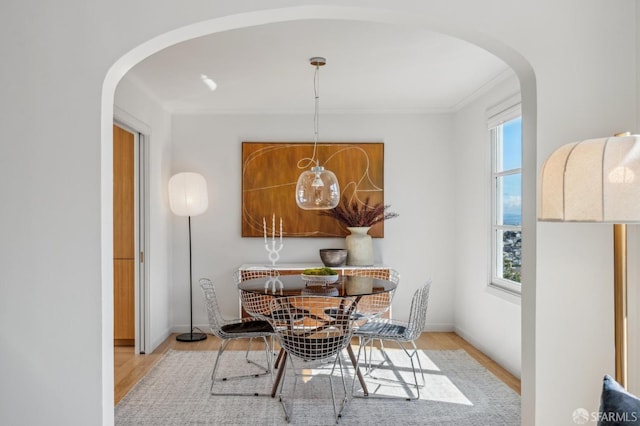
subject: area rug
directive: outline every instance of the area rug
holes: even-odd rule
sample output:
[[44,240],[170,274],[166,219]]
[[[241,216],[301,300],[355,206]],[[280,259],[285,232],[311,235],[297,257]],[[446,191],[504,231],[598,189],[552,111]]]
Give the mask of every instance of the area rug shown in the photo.
[[[158,363],[123,399],[115,408],[115,425],[287,425],[279,399],[270,397],[271,382],[269,376],[216,383],[216,392],[255,392],[261,396],[212,396],[209,391],[211,383],[210,377],[216,353],[211,351],[180,351],[170,350]],[[420,390],[420,399],[411,401],[353,397],[348,404],[340,420],[343,425],[470,425],[514,426],[520,424],[520,396],[498,379],[462,350],[446,351],[427,350],[419,352],[426,384]],[[298,381],[291,425],[335,425],[328,380],[318,380]],[[387,360],[395,367],[391,370],[379,369],[372,374],[385,380],[385,374],[391,374],[390,378],[411,373],[411,366],[406,356],[398,349],[386,349]],[[252,368],[241,351],[227,351],[223,356],[220,368],[221,376],[237,374]],[[367,382],[370,392],[377,395],[400,394],[405,390],[384,380],[368,377]],[[340,379],[335,377],[336,393],[340,398],[343,394]],[[251,356],[260,360],[264,361],[264,353],[252,352]],[[293,376],[288,374],[285,384],[285,393],[292,382]],[[350,385],[353,368],[346,372]],[[308,368],[327,369],[321,365]]]

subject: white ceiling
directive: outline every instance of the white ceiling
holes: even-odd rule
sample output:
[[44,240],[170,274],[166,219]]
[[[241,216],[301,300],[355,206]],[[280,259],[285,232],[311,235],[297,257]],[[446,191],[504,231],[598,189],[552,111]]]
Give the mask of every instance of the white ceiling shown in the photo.
[[[262,112],[311,112],[314,106],[313,81],[314,68],[309,64],[309,57],[326,56],[328,64],[320,69],[320,111],[397,112],[454,112],[513,73],[503,61],[486,51],[464,41],[441,34],[397,26],[349,21],[312,20],[280,23],[223,32],[180,43],[157,53],[135,66],[126,76],[139,85],[172,112]],[[217,82],[218,89],[211,92],[202,80],[203,74]]]

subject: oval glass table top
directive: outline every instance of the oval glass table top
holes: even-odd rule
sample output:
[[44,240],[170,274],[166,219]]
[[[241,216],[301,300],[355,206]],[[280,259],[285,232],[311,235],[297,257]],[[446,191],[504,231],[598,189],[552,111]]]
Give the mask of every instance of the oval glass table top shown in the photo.
[[335,283],[328,283],[325,285],[320,285],[316,282],[307,282],[299,275],[284,275],[276,277],[261,277],[243,281],[237,286],[240,290],[253,293],[266,294],[276,296],[285,296],[303,294],[312,294],[315,289],[319,295],[346,296],[361,296],[388,292],[394,290],[398,285],[388,280],[367,277],[353,276],[340,276]]

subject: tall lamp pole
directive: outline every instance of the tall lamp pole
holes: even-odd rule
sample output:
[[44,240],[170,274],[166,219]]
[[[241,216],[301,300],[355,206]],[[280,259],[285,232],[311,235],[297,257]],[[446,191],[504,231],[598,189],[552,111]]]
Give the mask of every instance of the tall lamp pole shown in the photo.
[[190,332],[179,334],[176,339],[183,342],[194,342],[203,340],[207,338],[206,334],[202,332],[199,328],[193,326],[193,294],[192,263],[191,224],[191,216],[195,216],[204,213],[208,207],[208,198],[206,181],[202,175],[195,173],[186,172],[173,175],[169,181],[169,194],[170,206],[173,213],[179,216],[188,216],[189,260],[189,290],[190,312]]

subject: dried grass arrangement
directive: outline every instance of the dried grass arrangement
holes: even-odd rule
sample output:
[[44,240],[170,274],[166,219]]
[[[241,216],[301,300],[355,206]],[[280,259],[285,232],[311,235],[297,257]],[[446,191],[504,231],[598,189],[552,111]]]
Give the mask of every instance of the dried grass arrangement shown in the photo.
[[393,212],[385,212],[391,205],[384,205],[380,202],[372,206],[369,206],[369,196],[363,203],[356,199],[350,202],[343,196],[339,205],[333,209],[321,211],[319,215],[332,217],[347,227],[370,227],[382,221],[394,218],[400,215]]

